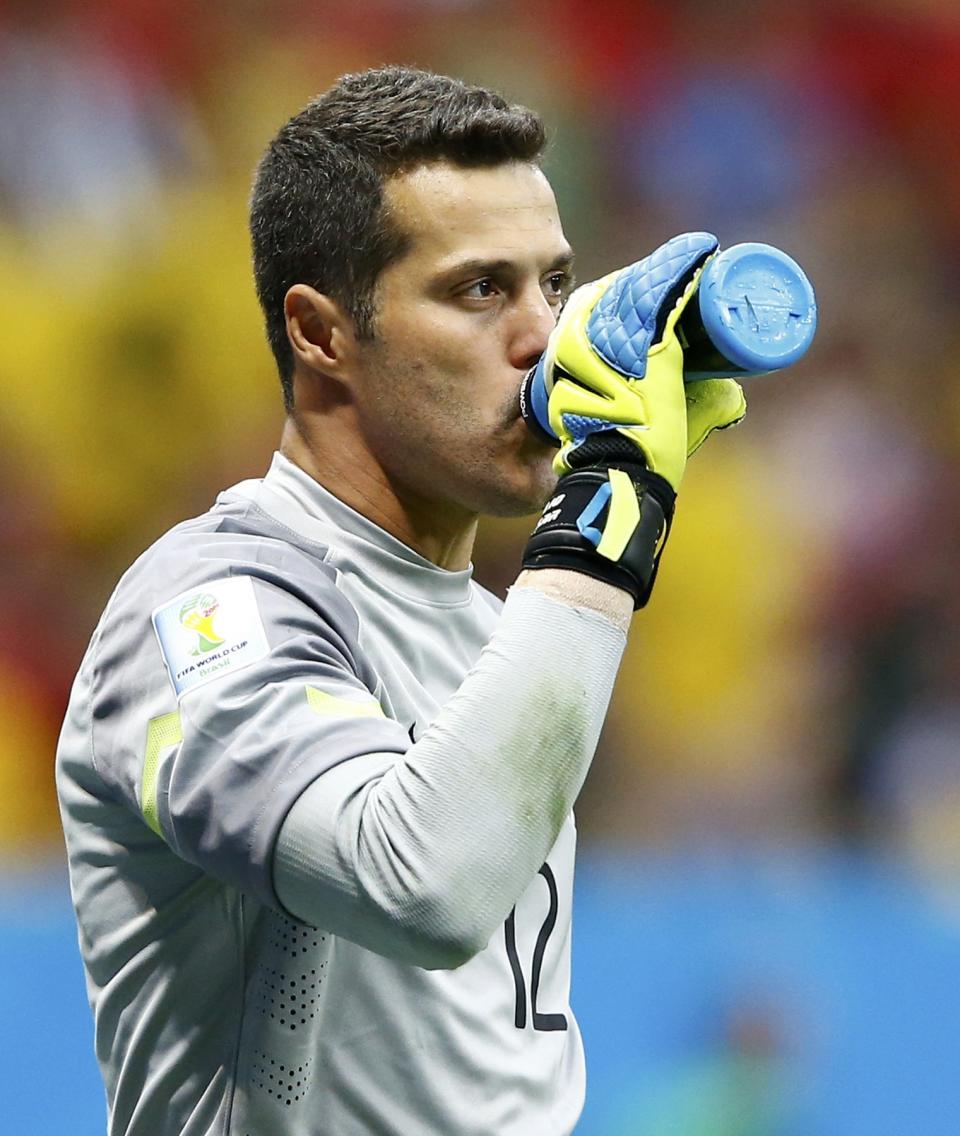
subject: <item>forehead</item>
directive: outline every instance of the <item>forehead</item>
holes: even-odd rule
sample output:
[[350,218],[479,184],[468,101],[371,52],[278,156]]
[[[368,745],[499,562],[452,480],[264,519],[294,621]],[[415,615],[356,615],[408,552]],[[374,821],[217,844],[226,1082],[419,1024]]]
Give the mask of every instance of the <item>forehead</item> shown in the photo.
[[460,168],[442,161],[417,167],[388,179],[385,189],[386,203],[398,228],[412,239],[411,251],[405,259],[441,267],[447,262],[472,256],[515,260],[527,257],[554,257],[567,249],[553,191],[541,170],[533,164],[514,162],[488,168]]

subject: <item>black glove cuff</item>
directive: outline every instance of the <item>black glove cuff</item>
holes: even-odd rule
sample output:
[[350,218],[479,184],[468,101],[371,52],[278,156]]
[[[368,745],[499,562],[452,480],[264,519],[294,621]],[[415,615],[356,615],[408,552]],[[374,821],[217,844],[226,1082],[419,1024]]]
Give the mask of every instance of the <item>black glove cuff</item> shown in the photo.
[[575,570],[628,591],[633,597],[635,609],[644,606],[648,600],[655,580],[660,558],[672,521],[676,495],[669,483],[663,478],[634,463],[620,463],[610,468],[620,470],[628,475],[639,506],[639,518],[620,553],[613,560],[608,547],[603,554],[598,549],[606,545],[604,538],[611,519],[613,491],[608,467],[576,470],[561,479],[526,546],[522,562],[524,568],[533,569],[552,567]]

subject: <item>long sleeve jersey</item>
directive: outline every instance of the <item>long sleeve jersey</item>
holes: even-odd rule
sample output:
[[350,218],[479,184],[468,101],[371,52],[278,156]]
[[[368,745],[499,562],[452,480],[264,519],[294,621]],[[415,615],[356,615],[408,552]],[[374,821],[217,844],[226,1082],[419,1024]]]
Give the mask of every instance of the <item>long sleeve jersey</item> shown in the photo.
[[[540,816],[575,795],[592,754],[597,726],[574,746],[578,769],[560,799],[550,795],[548,770],[540,800],[524,757],[543,718],[563,725],[555,683],[547,706],[509,711],[510,694],[444,722],[444,714],[499,626],[502,605],[463,572],[440,570],[337,499],[279,454],[267,475],[224,492],[209,513],[173,528],[131,566],[106,607],[75,682],[58,752],[57,777],[79,935],[108,1105],[110,1136],[462,1136],[560,1136],[573,1130],[584,1096],[584,1053],[569,1002],[570,934],[575,828],[568,801],[561,816]],[[315,889],[307,920],[290,910],[304,881],[278,876],[277,844],[296,815],[322,830],[318,860],[301,869]],[[617,659],[623,636],[600,618],[569,610],[591,633],[609,632]],[[483,941],[464,944],[446,925],[468,926],[479,903]],[[497,737],[497,722],[509,714],[526,726],[507,743]],[[528,669],[563,677],[565,660],[537,658]],[[520,882],[498,869],[516,854],[523,845]],[[296,867],[301,834],[280,845]],[[596,697],[601,721],[613,676]],[[531,697],[518,671],[515,697]]]

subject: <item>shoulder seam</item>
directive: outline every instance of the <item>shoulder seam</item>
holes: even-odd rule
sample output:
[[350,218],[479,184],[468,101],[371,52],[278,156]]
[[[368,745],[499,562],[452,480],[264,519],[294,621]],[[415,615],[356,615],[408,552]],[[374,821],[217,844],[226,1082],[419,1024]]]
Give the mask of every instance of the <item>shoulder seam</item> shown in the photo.
[[244,511],[245,515],[252,512],[294,538],[295,545],[300,544],[305,544],[317,550],[324,550],[319,556],[320,561],[330,564],[333,568],[332,559],[334,551],[333,545],[325,545],[306,536],[302,533],[294,529],[268,512],[251,499]]

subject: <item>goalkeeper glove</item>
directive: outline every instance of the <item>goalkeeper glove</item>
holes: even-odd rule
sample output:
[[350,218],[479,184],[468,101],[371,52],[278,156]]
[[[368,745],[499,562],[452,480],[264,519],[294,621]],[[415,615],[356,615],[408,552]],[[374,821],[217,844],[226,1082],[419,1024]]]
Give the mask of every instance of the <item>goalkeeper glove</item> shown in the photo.
[[[672,519],[676,495],[688,457],[713,429],[734,425],[746,412],[742,389],[731,379],[712,379],[684,385],[682,349],[675,333],[676,323],[695,292],[705,264],[718,248],[714,236],[693,232],[677,237],[635,264],[576,290],[565,305],[544,355],[523,391],[545,400],[549,426],[561,445],[553,464],[561,479],[528,543],[522,562],[525,568],[567,567],[627,589],[637,608],[647,603]],[[543,417],[542,405],[532,415]]]

